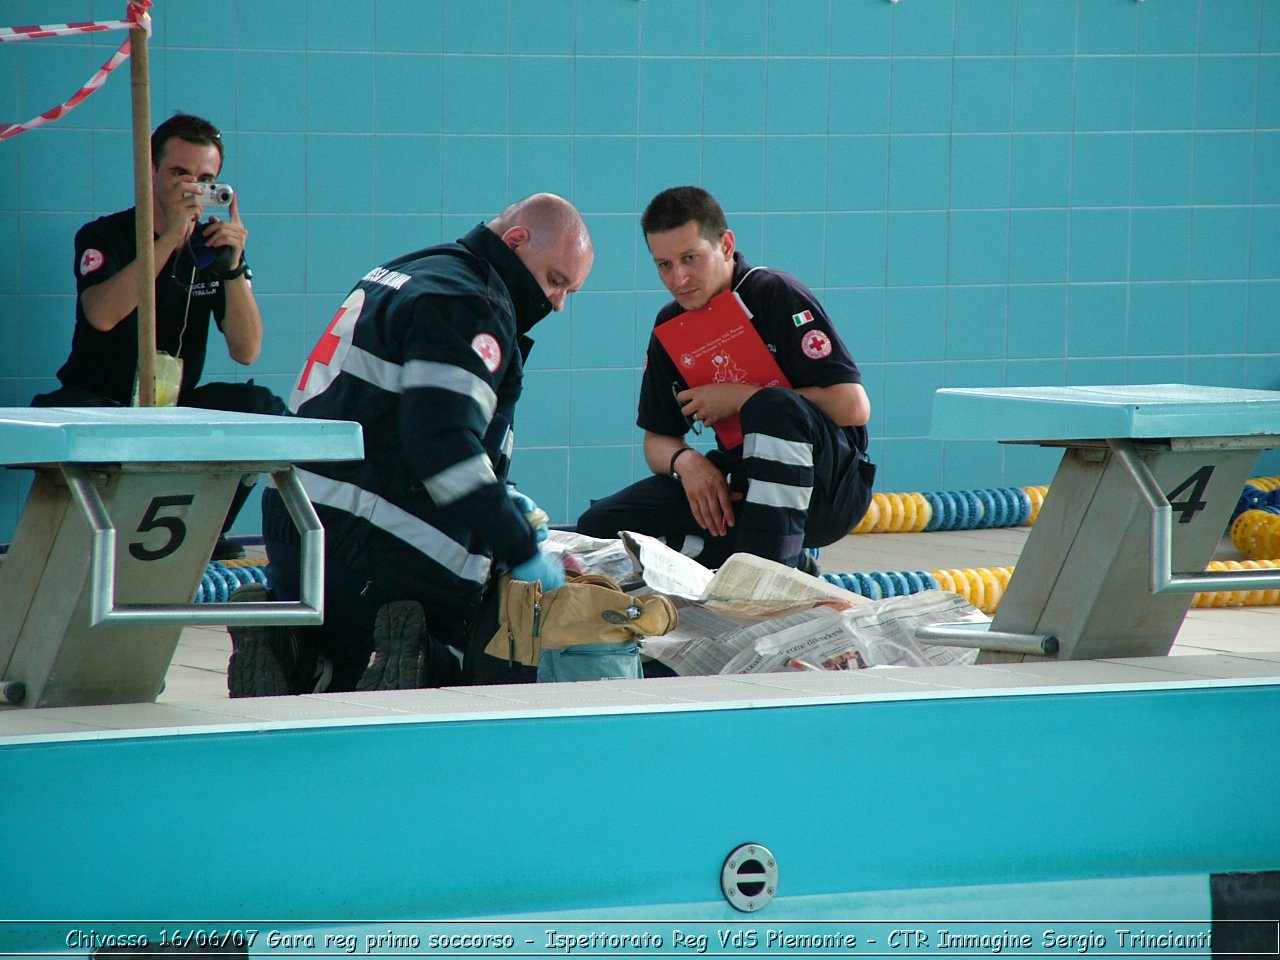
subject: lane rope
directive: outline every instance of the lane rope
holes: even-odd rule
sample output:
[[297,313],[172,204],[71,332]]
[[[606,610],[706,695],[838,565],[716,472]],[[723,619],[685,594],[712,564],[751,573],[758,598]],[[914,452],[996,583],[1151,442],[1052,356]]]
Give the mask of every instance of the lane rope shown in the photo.
[[[866,515],[851,533],[925,532],[1033,525],[1049,487],[1045,486],[934,493],[874,494]],[[896,572],[823,573],[820,578],[871,600],[937,589],[958,594],[988,615],[994,614],[1011,577],[1014,567],[998,567]],[[1211,561],[1206,570],[1218,572],[1251,569],[1280,569],[1280,477],[1257,477],[1247,480],[1229,527],[1232,543],[1248,560]],[[1280,605],[1280,590],[1202,591],[1193,595],[1193,608]]]

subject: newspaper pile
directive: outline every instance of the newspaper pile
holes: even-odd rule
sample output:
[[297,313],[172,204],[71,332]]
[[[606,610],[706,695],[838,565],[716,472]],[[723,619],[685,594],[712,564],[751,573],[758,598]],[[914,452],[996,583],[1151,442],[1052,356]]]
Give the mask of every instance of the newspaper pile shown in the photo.
[[987,622],[989,618],[959,595],[936,590],[873,601],[789,567],[748,554],[735,554],[714,573],[651,537],[627,532],[617,541],[594,540],[570,533],[553,532],[550,544],[574,565],[606,574],[631,587],[661,592],[671,597],[681,613],[679,626],[667,635],[645,639],[641,651],[681,675],[745,674],[797,670],[842,670],[884,666],[934,666],[975,662],[978,650],[921,643],[914,638],[917,627],[932,623]]

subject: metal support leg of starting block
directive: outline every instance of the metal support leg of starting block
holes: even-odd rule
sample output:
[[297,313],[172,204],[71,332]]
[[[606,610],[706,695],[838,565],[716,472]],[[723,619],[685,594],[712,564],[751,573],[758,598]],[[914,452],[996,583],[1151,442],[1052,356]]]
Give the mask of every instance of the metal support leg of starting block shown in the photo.
[[1059,645],[1056,637],[1045,635],[1028,635],[993,631],[990,623],[977,622],[929,623],[915,629],[915,637],[922,642],[1005,653],[1040,656],[1053,656],[1057,654]]
[[296,603],[248,603],[229,606],[191,603],[243,472],[264,470],[264,465],[220,463],[180,467],[162,464],[60,465],[39,467],[9,555],[0,567],[0,676],[6,684],[23,683],[27,707],[154,701],[160,690],[184,624],[317,623],[323,620],[323,530],[291,467],[269,466],[303,539],[302,600]]
[[1268,571],[1205,573],[1260,451],[1280,446],[1280,392],[1173,383],[1072,386],[942,388],[935,395],[933,435],[940,440],[996,440],[1064,448],[1063,458],[986,635],[958,623],[929,625],[930,640],[981,648],[980,663],[1053,655],[1052,643],[1063,660],[1167,655],[1197,591],[1259,589],[1280,585],[1280,577]]
[[116,567],[116,533],[103,503],[84,468],[66,464],[62,470],[74,498],[93,530],[89,620],[91,626],[103,623],[159,623],[236,625],[249,624],[315,624],[323,621],[323,529],[292,468],[274,473],[273,477],[292,518],[301,532],[303,565],[300,602],[243,602],[230,609],[218,609],[206,604],[187,603],[177,604],[116,604],[115,599]]
[[[1130,439],[1112,439],[1103,444],[1069,447],[992,623],[931,624],[916,631],[921,641],[982,649],[981,662],[1012,661],[1026,656],[1076,658],[1167,655],[1195,592],[1211,590],[1254,590],[1280,587],[1280,575],[1274,571],[1204,572],[1258,451],[1229,440],[1179,441],[1175,450],[1168,441],[1139,447]],[[1163,488],[1180,498],[1176,510]],[[1175,564],[1195,572],[1173,573]]]
[[1231,571],[1173,573],[1173,509],[1130,440],[1113,440],[1110,445],[1130,474],[1150,512],[1150,589],[1152,593],[1192,593],[1202,591],[1247,591],[1280,588],[1280,572],[1267,569]]
[[[1238,588],[1247,581],[1254,590],[1264,585],[1258,578],[1204,574],[1257,457],[1259,448],[1224,437],[1165,441],[1112,440],[1069,445],[990,627],[997,633],[1056,638],[1062,660],[1167,655],[1197,590]],[[984,650],[979,662],[1010,661],[1027,654]],[[1196,573],[1172,574],[1173,568]]]

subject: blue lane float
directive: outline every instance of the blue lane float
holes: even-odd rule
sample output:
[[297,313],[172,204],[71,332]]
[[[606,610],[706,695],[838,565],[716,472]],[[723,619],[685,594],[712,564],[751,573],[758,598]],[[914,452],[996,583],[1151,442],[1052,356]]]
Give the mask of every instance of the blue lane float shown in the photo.
[[870,600],[877,600],[889,597],[910,595],[929,590],[939,589],[939,584],[933,575],[923,570],[905,571],[834,573],[822,573],[821,578],[826,581]]
[[231,594],[239,586],[250,583],[266,584],[265,566],[257,565],[230,565],[212,560],[207,566],[206,571],[197,590],[195,603],[213,603],[228,602]]
[[1034,521],[1048,486],[1029,486],[921,493],[874,493],[864,516],[851,532],[855,534],[870,533],[933,532],[1031,525]]

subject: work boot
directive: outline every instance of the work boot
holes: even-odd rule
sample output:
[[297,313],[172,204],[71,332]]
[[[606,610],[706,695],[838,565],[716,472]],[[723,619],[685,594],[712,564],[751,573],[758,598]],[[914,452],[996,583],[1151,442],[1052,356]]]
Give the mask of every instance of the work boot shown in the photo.
[[211,555],[211,561],[219,561],[241,559],[246,556],[245,548],[240,544],[224,536],[219,536]]
[[356,687],[358,691],[419,688],[424,685],[425,655],[429,639],[426,631],[424,611],[420,603],[413,601],[396,601],[383,605],[377,612],[374,625],[374,650],[370,661]]
[[[273,696],[318,692],[326,688],[332,669],[326,660],[300,642],[299,634],[294,628],[277,626],[233,626],[228,628],[233,648],[228,665],[228,691],[231,698]],[[231,595],[230,602],[259,602],[271,600],[270,593],[264,585],[255,582],[239,586]]]

